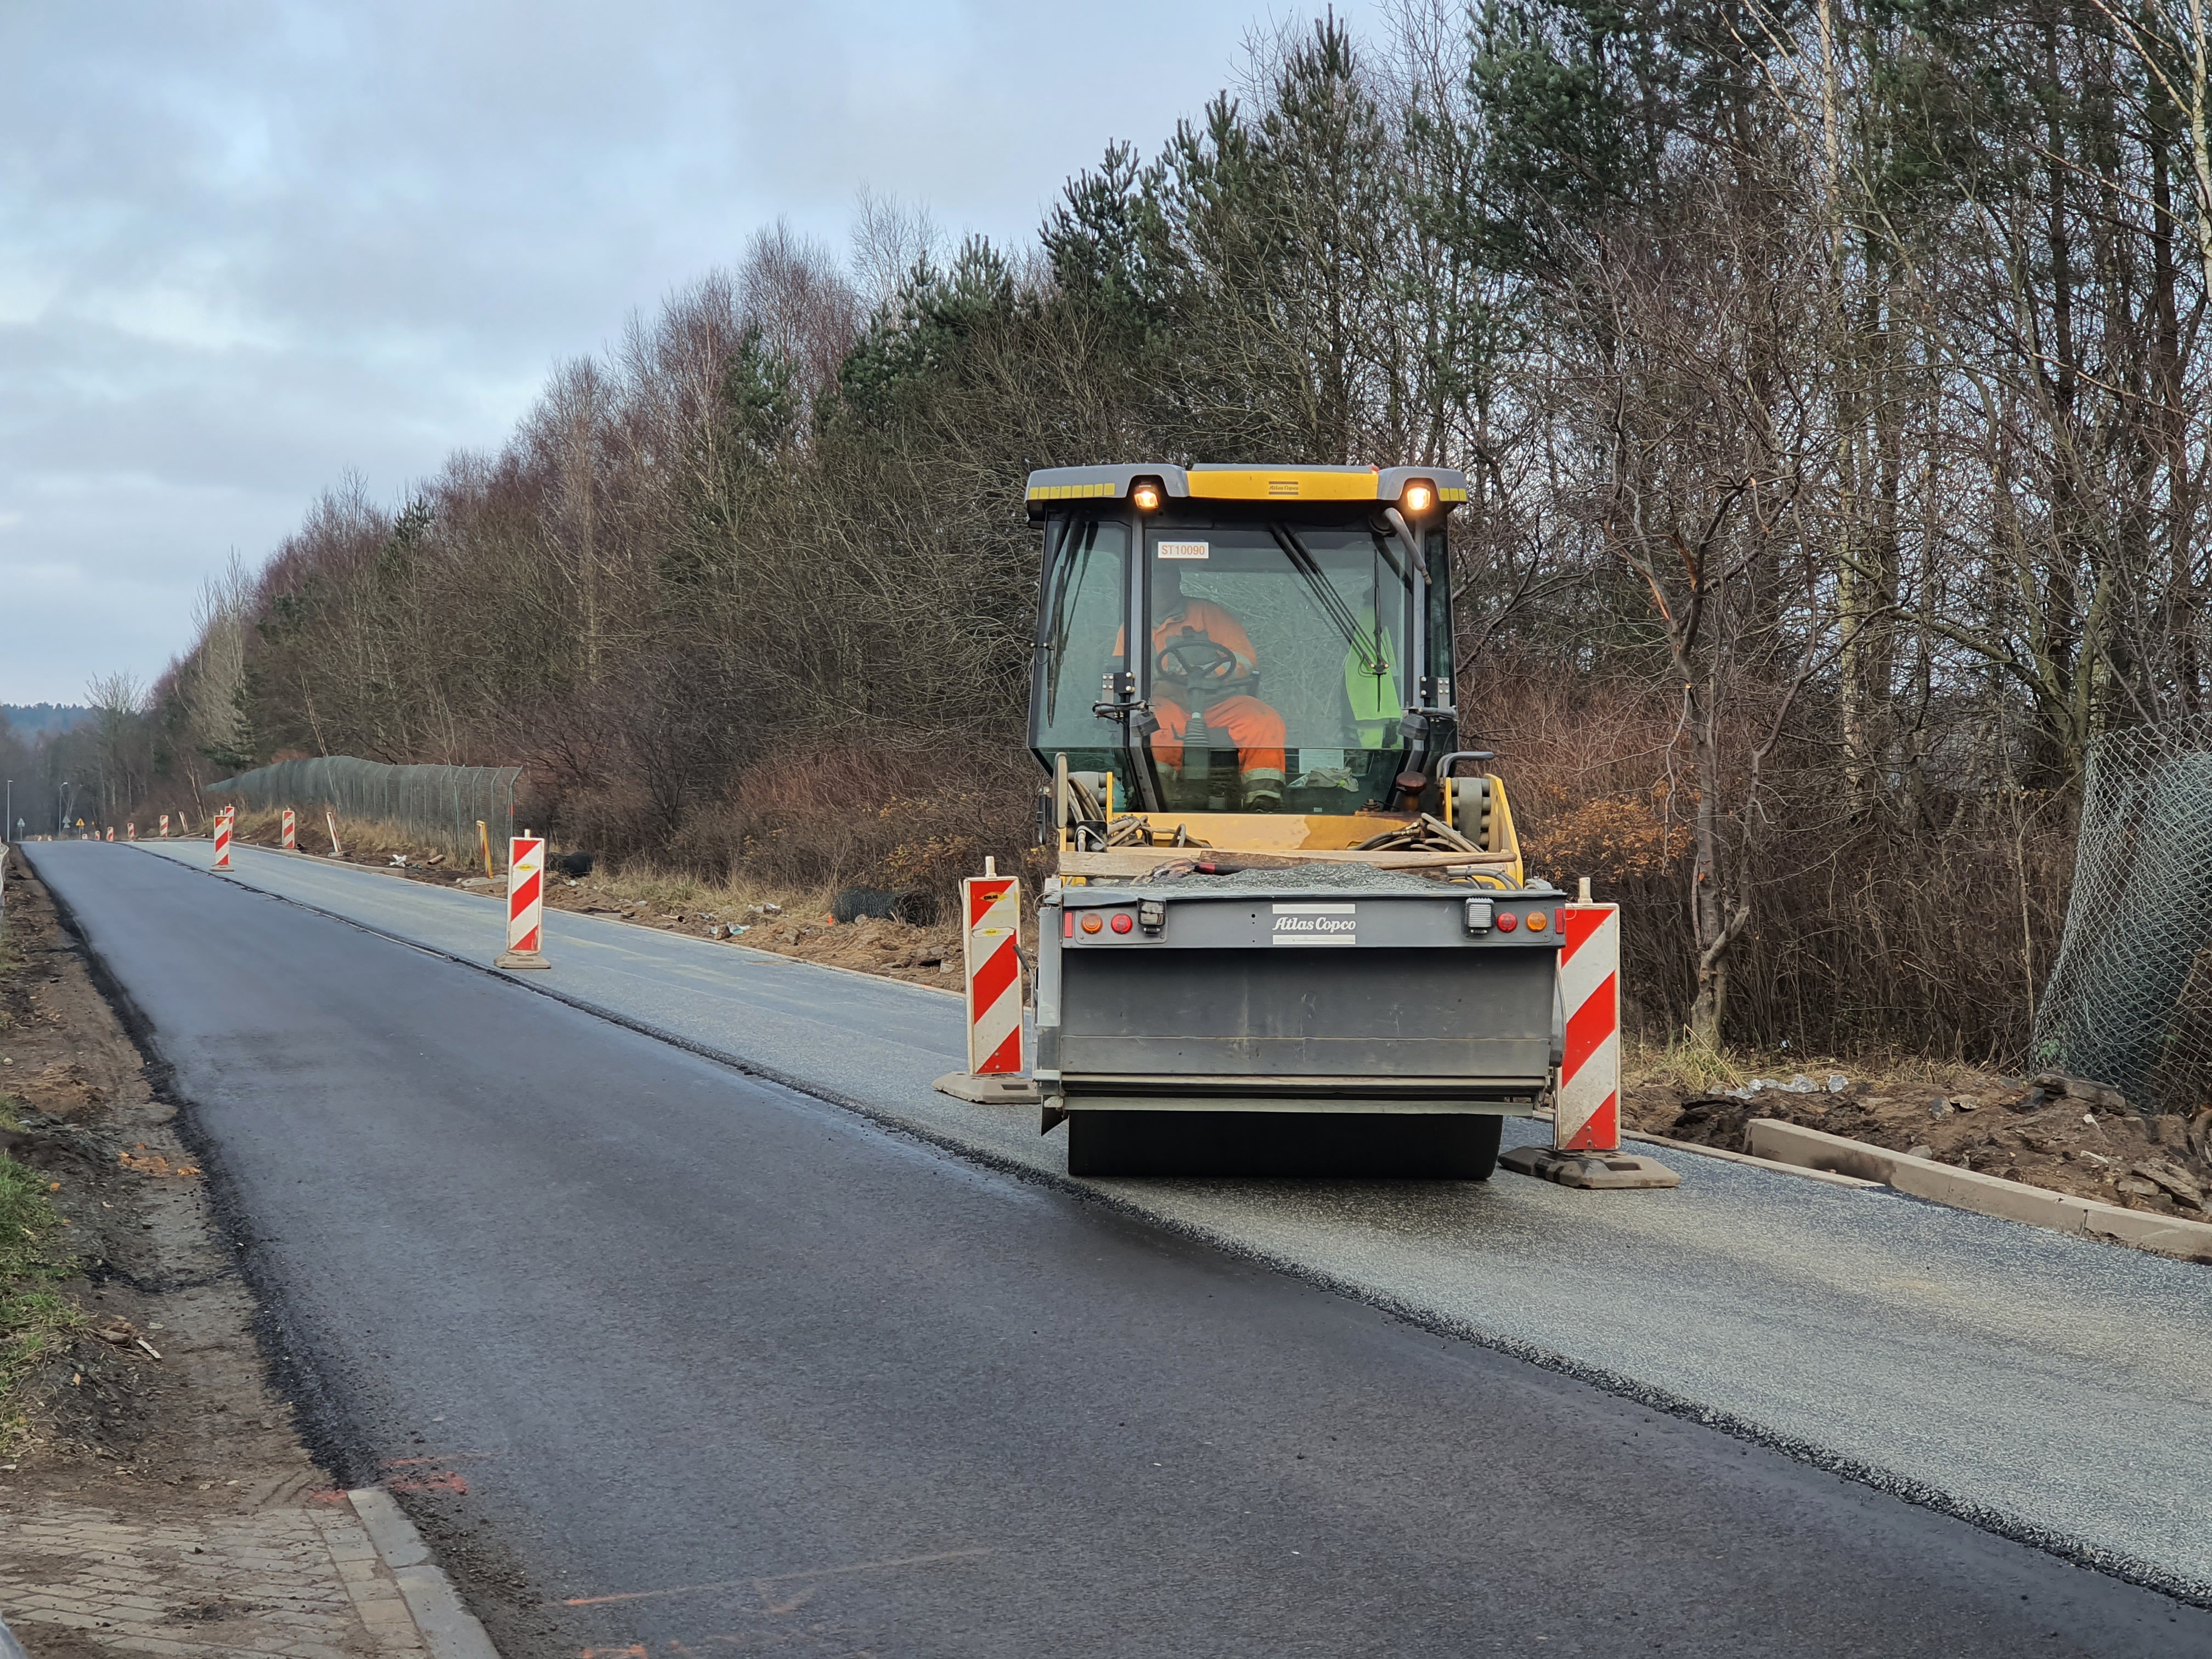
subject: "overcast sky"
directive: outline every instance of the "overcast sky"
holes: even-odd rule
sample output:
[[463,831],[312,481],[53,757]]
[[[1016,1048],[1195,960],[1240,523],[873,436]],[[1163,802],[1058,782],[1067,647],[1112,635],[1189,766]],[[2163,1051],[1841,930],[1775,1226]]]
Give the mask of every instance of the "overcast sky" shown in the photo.
[[[690,0],[294,3],[0,0],[0,702],[80,701],[88,677],[123,668],[149,681],[189,640],[198,588],[235,552],[258,565],[317,492],[351,468],[388,500],[459,447],[495,448],[556,359],[605,346],[629,313],[741,252],[750,231],[781,216],[842,251],[861,188],[927,204],[946,230],[1025,239],[1065,178],[1121,137],[1149,151],[1234,75],[1253,24],[1318,13],[1296,0],[1127,0],[1112,6],[969,0],[709,4]],[[1338,4],[1358,27],[1370,9]]]

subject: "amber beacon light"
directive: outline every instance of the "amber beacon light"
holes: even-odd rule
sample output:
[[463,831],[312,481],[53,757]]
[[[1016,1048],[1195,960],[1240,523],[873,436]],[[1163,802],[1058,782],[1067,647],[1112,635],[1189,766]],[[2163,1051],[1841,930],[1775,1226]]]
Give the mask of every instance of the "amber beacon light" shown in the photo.
[[1413,514],[1426,513],[1434,504],[1436,497],[1434,487],[1426,482],[1416,481],[1407,484],[1402,492],[1402,505],[1405,510]]
[[1162,502],[1162,489],[1158,483],[1148,479],[1138,481],[1131,489],[1131,500],[1139,511],[1150,513],[1158,509]]

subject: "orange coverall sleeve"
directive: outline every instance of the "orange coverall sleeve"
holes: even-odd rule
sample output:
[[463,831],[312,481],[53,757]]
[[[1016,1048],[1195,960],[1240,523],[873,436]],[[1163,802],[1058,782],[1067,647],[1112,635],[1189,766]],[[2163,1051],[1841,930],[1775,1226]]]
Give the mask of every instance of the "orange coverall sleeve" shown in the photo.
[[1154,629],[1153,643],[1155,653],[1187,627],[1236,655],[1239,674],[1249,674],[1256,670],[1256,653],[1248,633],[1228,610],[1207,599],[1193,599],[1187,602],[1180,616]]

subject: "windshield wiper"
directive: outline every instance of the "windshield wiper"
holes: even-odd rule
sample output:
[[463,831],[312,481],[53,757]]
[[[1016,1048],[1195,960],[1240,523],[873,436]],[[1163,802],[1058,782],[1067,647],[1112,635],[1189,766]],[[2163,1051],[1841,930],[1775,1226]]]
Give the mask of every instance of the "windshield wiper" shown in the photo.
[[1382,658],[1379,637],[1379,593],[1376,635],[1370,635],[1306,548],[1285,523],[1268,526],[1271,535],[1312,591],[1317,602],[1363,663],[1363,672],[1379,679],[1390,671]]
[[1062,563],[1076,520],[1072,514],[1058,520],[1058,538],[1048,554],[1047,565],[1058,574],[1052,617],[1045,647],[1047,653],[1045,719],[1048,724],[1055,717],[1058,682],[1069,628],[1068,599],[1073,584],[1070,568]]

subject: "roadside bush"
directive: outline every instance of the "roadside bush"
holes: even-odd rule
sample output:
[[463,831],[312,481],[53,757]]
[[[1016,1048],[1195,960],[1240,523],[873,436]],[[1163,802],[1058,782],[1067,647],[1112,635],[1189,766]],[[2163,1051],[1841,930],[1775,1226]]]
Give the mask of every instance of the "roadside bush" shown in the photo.
[[[2021,1054],[2034,998],[2055,952],[2069,893],[2074,841],[2062,797],[2010,789],[1927,787],[1918,801],[1851,801],[1815,744],[1777,748],[1743,855],[1752,885],[1753,922],[1735,946],[1729,1015],[1734,1040],[1757,1050],[1807,1053],[1915,1052],[1948,1060]],[[1668,693],[1604,680],[1577,683],[1503,657],[1466,684],[1471,737],[1496,750],[1530,872],[1569,887],[1589,875],[1597,898],[1622,904],[1624,1017],[1629,1036],[1664,1048],[1681,1037],[1693,993],[1686,896],[1694,880],[1690,828],[1698,801],[1683,771],[1678,700]]]
[[[692,811],[657,859],[714,882],[742,881],[775,890],[811,890],[854,886],[928,892],[950,904],[962,877],[981,873],[985,856],[994,856],[1009,874],[1020,870],[1032,836],[1035,764],[1022,752],[987,757],[873,747],[816,753],[792,752],[757,763],[743,773],[723,802]],[[569,839],[583,838],[564,822]]]

